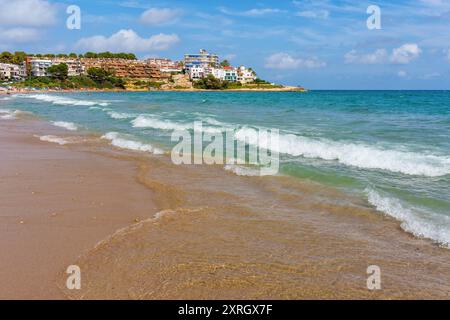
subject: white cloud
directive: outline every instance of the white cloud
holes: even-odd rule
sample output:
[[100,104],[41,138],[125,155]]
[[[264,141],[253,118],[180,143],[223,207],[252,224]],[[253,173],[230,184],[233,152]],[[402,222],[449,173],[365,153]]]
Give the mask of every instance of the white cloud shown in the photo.
[[16,28],[4,29],[0,28],[0,40],[1,42],[10,43],[16,43],[31,42],[39,40],[40,36],[40,34],[38,30],[31,28],[23,28],[20,27]]
[[229,15],[252,17],[264,16],[265,15],[279,13],[283,12],[283,11],[279,9],[269,8],[256,8],[244,11],[240,11],[240,12],[228,10],[228,9],[224,7],[220,7],[219,10],[223,13]]
[[300,11],[295,14],[297,16],[307,18],[326,19],[329,17],[329,11],[325,10],[318,10],[314,11],[310,10],[306,10],[304,11]]
[[270,56],[266,60],[265,67],[272,69],[290,69],[309,68],[307,69],[326,67],[326,62],[321,61],[315,57],[306,59],[300,58],[296,58],[286,53],[279,52]]
[[386,50],[384,49],[379,49],[374,52],[375,53],[363,54],[358,54],[356,50],[352,50],[344,55],[345,63],[350,64],[375,64],[382,63],[387,60],[386,59],[388,55]]
[[446,54],[447,54],[446,58],[448,58],[446,59],[450,61],[450,49],[448,49]]
[[100,35],[81,39],[77,42],[76,47],[82,49],[93,51],[132,52],[142,52],[149,51],[166,50],[179,42],[179,37],[175,34],[164,34],[162,33],[154,35],[149,38],[142,38],[137,33],[130,29],[123,29],[108,37]]
[[407,64],[419,57],[422,51],[418,45],[413,43],[408,43],[393,49],[391,54],[389,56],[386,49],[379,49],[372,53],[359,54],[356,50],[352,50],[345,54],[344,57],[345,63],[350,64],[380,64],[390,62],[396,64]]
[[158,9],[160,8],[150,8],[142,13],[140,17],[140,22],[144,24],[157,25],[165,24],[173,22],[182,14],[181,10],[176,9],[164,8]]
[[404,78],[408,76],[407,72],[403,70],[400,70],[397,74],[399,77]]
[[44,0],[0,0],[0,25],[29,26],[42,26],[51,25],[56,22],[56,6]]
[[414,43],[408,43],[403,45],[398,48],[393,49],[390,59],[391,63],[403,64],[407,64],[411,62],[413,60],[419,57],[422,51],[418,45]]

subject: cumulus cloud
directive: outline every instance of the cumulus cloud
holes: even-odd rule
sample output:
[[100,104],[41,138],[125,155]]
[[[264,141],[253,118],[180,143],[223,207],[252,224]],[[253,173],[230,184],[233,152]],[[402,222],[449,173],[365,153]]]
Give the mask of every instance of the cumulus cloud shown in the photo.
[[329,11],[325,10],[314,10],[316,11],[310,10],[306,10],[304,11],[300,11],[295,14],[297,16],[306,18],[321,19],[327,19],[329,16]]
[[43,0],[0,0],[0,25],[29,26],[45,26],[54,24],[56,21],[56,14],[57,12],[56,5],[52,4],[47,1]]
[[140,17],[140,22],[144,24],[157,25],[167,24],[175,21],[181,14],[181,10],[176,9],[164,8],[150,8],[142,13]]
[[398,48],[393,49],[393,51],[391,55],[390,60],[392,63],[403,64],[407,64],[411,62],[413,60],[419,57],[422,51],[418,45],[414,43],[408,43],[403,45]]
[[296,58],[286,53],[277,53],[270,56],[266,59],[265,67],[272,69],[291,69],[308,68],[308,69],[325,67],[326,63],[314,57],[305,59],[301,58]]
[[352,50],[344,55],[345,63],[350,64],[376,64],[385,62],[388,55],[386,50],[384,49],[378,49],[374,53],[362,54],[358,54],[357,50]]
[[40,34],[38,30],[31,28],[27,28],[17,27],[19,28],[14,28],[4,29],[0,28],[0,40],[1,42],[12,43],[17,43],[30,42],[39,40],[40,36]]
[[393,49],[389,56],[387,49],[379,49],[372,53],[358,53],[356,50],[352,50],[344,55],[344,59],[345,63],[350,64],[380,64],[390,62],[396,64],[407,64],[419,57],[422,51],[418,45],[413,43],[408,43]]
[[161,33],[147,38],[140,37],[137,33],[130,29],[123,29],[108,37],[100,35],[81,39],[77,42],[76,47],[82,49],[93,51],[109,51],[116,52],[120,51],[131,52],[140,52],[151,51],[166,50],[179,42],[179,37],[175,34],[165,34]]

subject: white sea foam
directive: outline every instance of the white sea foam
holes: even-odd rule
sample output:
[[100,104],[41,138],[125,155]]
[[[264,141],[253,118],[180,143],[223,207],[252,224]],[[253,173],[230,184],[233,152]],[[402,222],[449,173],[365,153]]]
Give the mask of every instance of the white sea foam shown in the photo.
[[165,130],[183,130],[192,129],[192,124],[185,124],[169,121],[147,116],[142,116],[142,115],[131,121],[133,127],[138,128],[149,128]]
[[149,152],[155,154],[163,154],[164,152],[160,149],[154,147],[149,144],[144,144],[138,141],[131,140],[127,138],[127,137],[116,132],[110,132],[101,137],[104,139],[110,140],[111,144],[119,148],[132,150],[136,151]]
[[242,176],[260,176],[262,175],[262,171],[256,168],[252,167],[235,165],[227,164],[229,165],[224,166],[224,169],[228,171],[232,172],[237,175]]
[[69,141],[68,141],[63,138],[52,135],[46,135],[42,136],[34,136],[40,139],[42,141],[59,144],[60,145],[65,145],[69,143]]
[[[160,119],[156,117],[139,115],[136,119],[131,121],[133,127],[138,128],[150,128],[164,130],[176,130],[180,131],[187,130],[195,128],[192,123],[182,123],[166,120]],[[219,128],[206,126],[202,126],[202,132],[209,133],[220,133],[225,131],[225,128]]]
[[1,109],[0,110],[0,119],[5,120],[14,120],[18,118],[18,116],[25,114],[31,114],[31,112],[28,112],[19,110]]
[[378,210],[400,221],[402,229],[419,237],[430,239],[441,244],[443,246],[450,248],[450,217],[421,211],[419,214],[414,208],[410,208],[400,202],[402,201],[391,197],[384,196],[372,189],[366,189],[369,203],[373,205]]
[[52,125],[59,127],[64,128],[70,131],[74,131],[78,130],[78,126],[75,124],[71,122],[57,121],[51,123],[54,124]]
[[127,119],[136,117],[136,115],[130,114],[128,113],[124,113],[112,111],[108,111],[107,114],[113,119]]
[[93,106],[97,105],[102,106],[108,106],[109,103],[102,101],[80,100],[75,99],[66,97],[59,96],[46,94],[19,94],[15,97],[34,99],[41,101],[48,102],[57,105],[62,105],[85,106]]
[[9,97],[2,97],[1,96],[0,101],[7,101],[12,99]]
[[[450,157],[422,154],[411,152],[395,150],[383,149],[362,144],[337,142],[323,139],[321,140],[308,138],[291,134],[280,134],[278,145],[272,145],[267,141],[250,139],[249,143],[261,146],[271,146],[272,151],[295,156],[301,156],[307,158],[319,158],[325,160],[333,160],[348,166],[353,166],[365,169],[379,169],[411,175],[419,175],[433,177],[450,174]],[[236,132],[236,138],[242,141],[247,137],[251,137],[254,130],[249,128],[242,128]]]

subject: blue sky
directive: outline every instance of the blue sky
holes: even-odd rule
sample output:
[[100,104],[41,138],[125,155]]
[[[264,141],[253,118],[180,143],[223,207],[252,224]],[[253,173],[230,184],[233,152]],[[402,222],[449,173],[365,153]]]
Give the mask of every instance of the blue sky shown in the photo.
[[[181,59],[184,53],[192,53],[204,48],[230,60],[233,64],[252,66],[261,78],[282,84],[302,85],[314,89],[450,89],[450,0],[382,1],[334,1],[330,0],[264,1],[241,0],[237,1],[196,0],[184,1],[154,1],[132,0],[117,1],[103,0],[98,1],[74,0],[67,1],[33,0],[0,0],[0,50],[61,53],[95,51],[135,52],[141,58],[153,56]],[[70,30],[65,26],[68,15],[65,11],[69,5],[78,5],[81,10],[81,30]],[[369,30],[366,22],[370,15],[366,12],[369,5],[377,5],[381,10],[381,29]]]

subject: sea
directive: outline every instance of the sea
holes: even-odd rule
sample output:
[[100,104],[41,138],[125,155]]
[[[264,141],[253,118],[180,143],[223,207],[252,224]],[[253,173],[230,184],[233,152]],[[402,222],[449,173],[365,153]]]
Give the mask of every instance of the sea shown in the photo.
[[[275,175],[309,182],[339,191],[366,204],[377,214],[389,216],[399,221],[402,229],[418,238],[428,239],[444,247],[450,247],[450,91],[311,91],[306,93],[298,92],[102,92],[18,94],[0,97],[0,122],[14,120],[25,112],[70,132],[89,132],[117,148],[160,156],[169,155],[176,142],[172,138],[172,133],[177,130],[193,131],[193,123],[201,121],[205,132],[223,132],[231,127],[242,133],[246,130],[277,130],[280,139],[276,151],[279,155],[279,170]],[[236,175],[246,176],[250,179],[262,179],[250,165],[228,166],[222,168]],[[43,141],[65,144],[64,137],[45,136]]]

